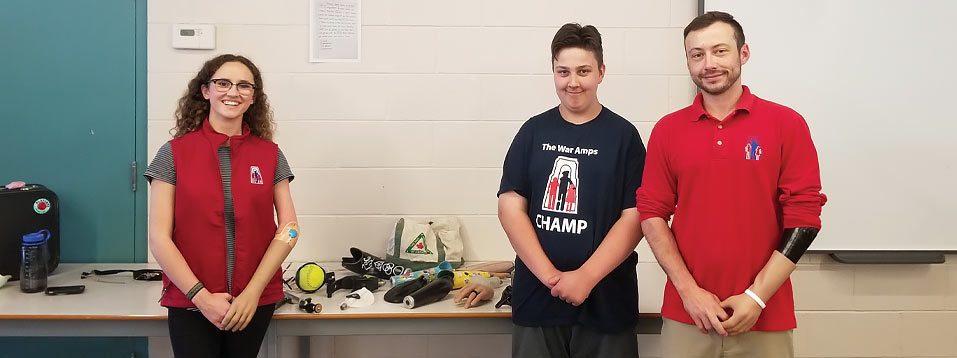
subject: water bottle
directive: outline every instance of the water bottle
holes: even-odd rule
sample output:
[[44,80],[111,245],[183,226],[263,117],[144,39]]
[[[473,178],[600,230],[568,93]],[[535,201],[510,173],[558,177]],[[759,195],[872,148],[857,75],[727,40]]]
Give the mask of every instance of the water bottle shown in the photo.
[[20,273],[20,288],[22,292],[27,293],[40,292],[47,288],[47,246],[46,244],[50,237],[50,232],[45,229],[36,232],[27,234],[22,236],[22,251]]

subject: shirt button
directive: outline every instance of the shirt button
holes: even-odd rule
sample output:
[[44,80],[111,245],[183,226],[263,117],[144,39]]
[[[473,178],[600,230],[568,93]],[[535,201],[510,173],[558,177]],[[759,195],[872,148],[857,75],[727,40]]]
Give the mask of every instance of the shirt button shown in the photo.
[[717,145],[721,146],[722,145],[722,141],[720,140],[718,140],[717,143]]
[[717,128],[719,129],[723,129],[723,125],[718,125]]

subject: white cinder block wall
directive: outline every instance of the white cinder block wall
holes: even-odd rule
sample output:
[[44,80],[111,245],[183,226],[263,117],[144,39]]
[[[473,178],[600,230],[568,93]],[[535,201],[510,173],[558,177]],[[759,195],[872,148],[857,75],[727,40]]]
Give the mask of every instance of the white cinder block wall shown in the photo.
[[[456,215],[464,225],[467,260],[501,260],[515,257],[497,221],[495,195],[507,146],[524,120],[557,104],[550,72],[549,43],[560,24],[573,21],[597,26],[603,36],[607,74],[598,94],[602,103],[633,122],[646,141],[657,118],[690,103],[695,91],[684,66],[681,30],[696,13],[696,0],[591,1],[501,0],[465,1],[415,0],[367,0],[362,3],[361,63],[308,63],[308,0],[256,1],[166,0],[148,2],[148,139],[149,158],[168,139],[177,98],[205,60],[223,52],[247,55],[260,67],[278,124],[277,139],[298,178],[291,185],[304,236],[289,259],[335,261],[353,246],[382,253],[393,221],[400,216]],[[818,255],[809,255],[794,275],[800,328],[794,334],[799,357],[957,357],[957,265],[919,266],[845,266]],[[313,357],[389,357],[508,356],[510,337],[506,336],[409,336],[313,338]],[[173,50],[169,41],[173,23],[216,24],[216,50]],[[640,247],[641,311],[659,311],[664,276],[644,242]],[[641,335],[641,356],[658,356],[658,337]],[[166,339],[151,339],[152,357],[170,356]],[[280,345],[284,354],[293,355],[297,344],[290,341]]]

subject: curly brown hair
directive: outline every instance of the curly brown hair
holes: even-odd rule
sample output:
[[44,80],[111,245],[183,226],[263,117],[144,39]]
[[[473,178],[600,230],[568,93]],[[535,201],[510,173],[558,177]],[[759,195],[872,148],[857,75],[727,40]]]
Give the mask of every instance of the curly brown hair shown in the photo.
[[175,113],[176,125],[170,131],[175,139],[200,128],[204,120],[208,118],[210,110],[210,102],[203,97],[202,89],[207,86],[213,75],[223,64],[230,62],[239,62],[245,65],[253,74],[255,85],[254,102],[243,115],[243,121],[250,127],[250,133],[266,140],[272,140],[275,124],[272,111],[265,93],[261,74],[258,68],[245,56],[230,54],[223,54],[206,61],[195,77],[189,82],[187,91],[179,100],[178,108]]

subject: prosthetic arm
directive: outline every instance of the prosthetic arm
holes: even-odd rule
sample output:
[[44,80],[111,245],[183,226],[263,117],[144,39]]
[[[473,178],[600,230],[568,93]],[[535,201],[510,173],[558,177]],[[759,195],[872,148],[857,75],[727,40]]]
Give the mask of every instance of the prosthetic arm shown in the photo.
[[289,222],[277,233],[273,239],[281,242],[287,245],[291,248],[295,246],[298,240],[299,234],[299,227],[297,222]]
[[749,331],[759,319],[762,310],[766,308],[765,300],[773,296],[794,270],[798,262],[812,242],[819,230],[811,227],[800,227],[784,229],[779,247],[776,251],[781,254],[773,253],[765,265],[755,278],[753,284],[742,293],[729,297],[720,303],[721,307],[734,313],[720,324],[729,335],[736,335]]
[[758,304],[762,310],[766,307],[765,298],[771,297],[788,278],[795,268],[797,263],[806,251],[820,230],[812,227],[786,228],[782,235],[780,244],[777,250],[783,257],[773,255],[756,277],[752,286],[745,290],[744,294],[748,296]]

